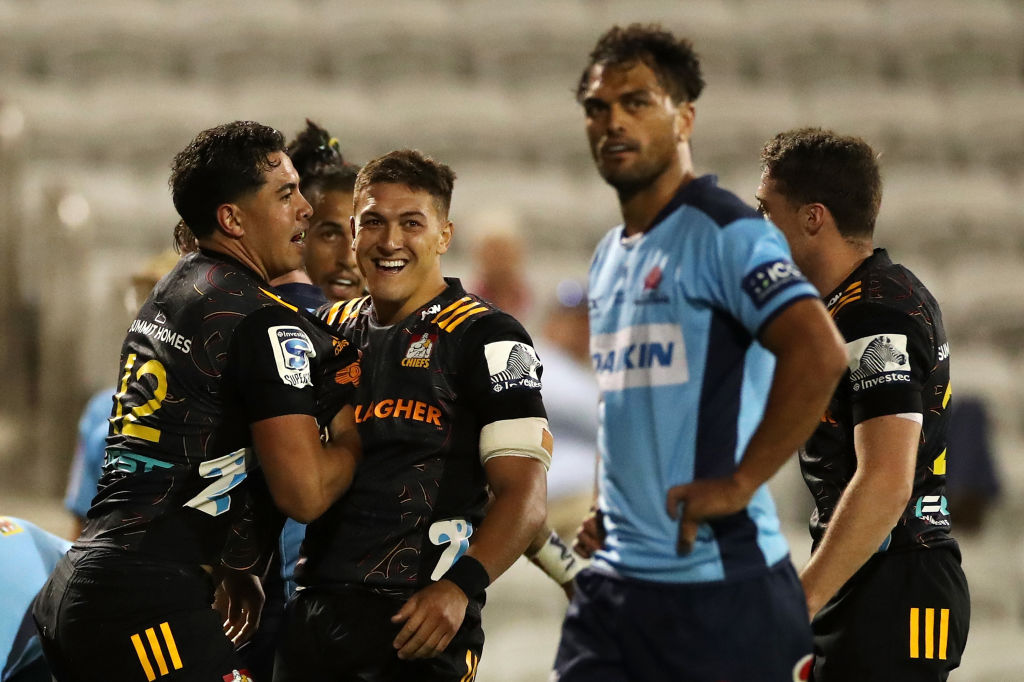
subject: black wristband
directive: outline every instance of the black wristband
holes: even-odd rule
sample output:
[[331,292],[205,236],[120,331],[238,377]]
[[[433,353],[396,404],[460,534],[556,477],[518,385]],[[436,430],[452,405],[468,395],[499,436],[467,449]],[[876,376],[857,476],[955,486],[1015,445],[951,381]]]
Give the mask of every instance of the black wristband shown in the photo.
[[441,578],[452,582],[457,586],[470,598],[477,598],[490,585],[490,578],[484,566],[474,557],[467,555],[463,555],[455,563]]

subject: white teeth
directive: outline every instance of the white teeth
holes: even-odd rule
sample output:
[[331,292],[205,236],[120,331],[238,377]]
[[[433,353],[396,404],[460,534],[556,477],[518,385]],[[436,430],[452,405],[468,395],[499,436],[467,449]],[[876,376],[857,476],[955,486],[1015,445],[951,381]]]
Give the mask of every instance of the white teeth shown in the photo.
[[401,267],[405,265],[406,261],[402,260],[379,260],[377,263],[378,267],[393,268]]

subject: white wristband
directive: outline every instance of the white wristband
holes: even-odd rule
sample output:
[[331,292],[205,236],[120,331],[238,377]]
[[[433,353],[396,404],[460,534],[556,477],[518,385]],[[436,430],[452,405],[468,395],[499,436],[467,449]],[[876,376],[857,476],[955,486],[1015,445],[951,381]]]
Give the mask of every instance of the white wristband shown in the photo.
[[544,544],[534,555],[529,558],[556,582],[560,585],[570,582],[580,570],[589,565],[590,561],[570,549],[555,532],[552,532]]

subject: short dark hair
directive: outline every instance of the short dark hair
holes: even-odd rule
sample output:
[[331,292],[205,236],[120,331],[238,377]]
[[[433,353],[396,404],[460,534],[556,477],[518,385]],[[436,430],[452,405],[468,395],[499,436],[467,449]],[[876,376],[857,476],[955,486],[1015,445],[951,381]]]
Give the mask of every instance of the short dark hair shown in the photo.
[[277,165],[269,159],[273,153],[285,151],[284,139],[280,132],[270,127],[251,121],[235,121],[200,132],[174,159],[169,183],[175,208],[196,237],[207,237],[217,229],[216,209],[221,205],[232,202],[259,189],[265,182],[264,173]]
[[352,192],[359,169],[358,165],[347,162],[341,150],[339,141],[325,129],[309,119],[306,119],[306,128],[297,134],[287,148],[287,152],[300,177],[300,191],[309,198],[314,194],[330,191],[339,191]]
[[829,209],[841,234],[849,239],[871,237],[881,202],[882,184],[876,153],[862,138],[839,135],[832,131],[818,128],[801,128],[780,133],[766,143],[761,153],[762,171],[775,182],[778,191],[791,201],[801,204],[820,203]]
[[450,167],[427,156],[416,150],[405,149],[394,151],[370,161],[360,171],[356,179],[354,193],[356,197],[370,185],[381,183],[403,184],[415,190],[425,191],[433,197],[441,215],[447,218],[456,174]]
[[658,24],[642,24],[634,23],[625,28],[615,26],[602,35],[589,55],[589,61],[580,77],[576,94],[578,103],[583,100],[588,86],[592,68],[597,65],[607,65],[623,67],[642,62],[651,68],[675,104],[696,101],[705,85],[701,70],[700,61],[690,41],[678,38]]

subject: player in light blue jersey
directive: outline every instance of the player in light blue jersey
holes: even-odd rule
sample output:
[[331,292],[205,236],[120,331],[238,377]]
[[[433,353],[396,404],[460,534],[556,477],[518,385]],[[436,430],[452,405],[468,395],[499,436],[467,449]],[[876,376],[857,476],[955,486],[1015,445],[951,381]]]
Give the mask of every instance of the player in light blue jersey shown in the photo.
[[591,348],[601,394],[599,445],[601,461],[597,506],[578,536],[578,549],[594,555],[593,567],[577,576],[576,594],[567,614],[555,664],[556,680],[680,680],[785,681],[807,679],[812,643],[805,603],[765,482],[812,432],[845,365],[841,341],[814,289],[792,263],[783,235],[709,176],[695,176],[690,151],[696,100],[704,84],[692,46],[654,25],[611,29],[600,39],[578,84],[590,146],[600,174],[618,192],[624,223],[602,239],[592,262],[589,285]]
[[19,518],[0,516],[0,573],[4,585],[0,592],[0,681],[5,682],[49,682],[51,678],[43,654],[31,612],[32,601],[60,558],[66,553],[71,543]]

